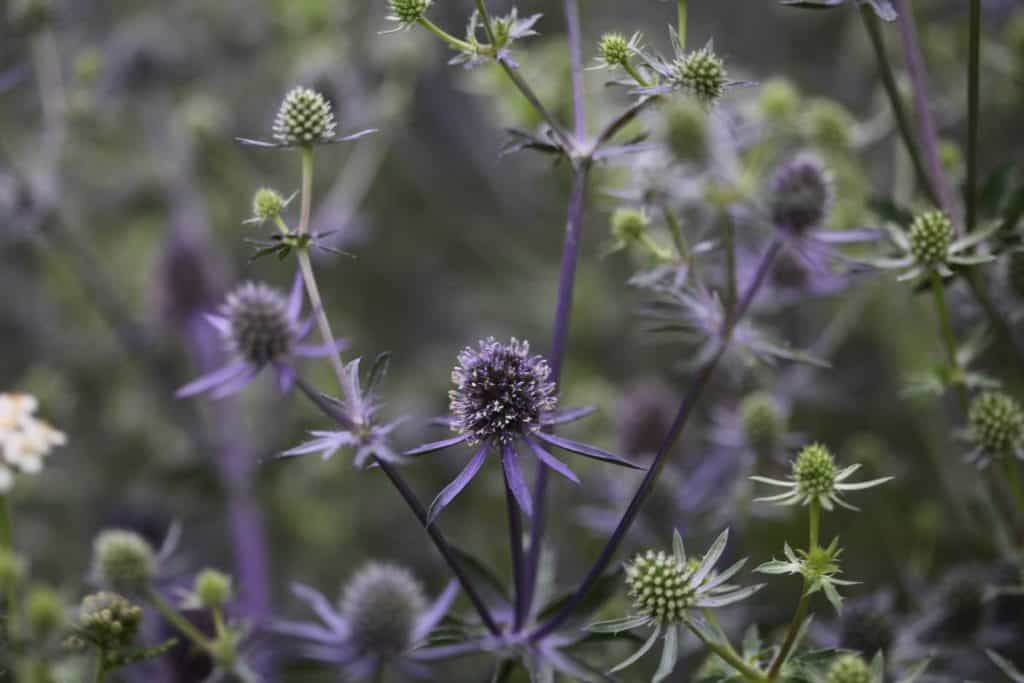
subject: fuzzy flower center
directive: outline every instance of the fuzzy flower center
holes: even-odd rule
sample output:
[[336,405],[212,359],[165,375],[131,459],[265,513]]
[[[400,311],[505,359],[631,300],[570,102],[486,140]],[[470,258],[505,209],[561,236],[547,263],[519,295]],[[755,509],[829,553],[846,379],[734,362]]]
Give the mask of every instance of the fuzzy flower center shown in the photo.
[[828,494],[833,490],[837,473],[832,454],[823,445],[815,444],[806,447],[799,454],[793,466],[793,474],[801,494],[815,497]]
[[826,218],[832,201],[832,185],[827,173],[823,166],[812,157],[803,156],[786,163],[777,171],[771,186],[770,208],[773,224],[777,227],[802,235],[809,230],[822,224]]
[[699,562],[694,560],[689,563],[681,563],[673,556],[661,551],[649,551],[636,557],[633,562],[626,567],[626,580],[629,596],[632,600],[636,609],[664,624],[672,624],[681,622],[687,608],[692,605],[695,594],[694,588],[688,585],[688,579]]
[[459,354],[457,366],[453,369],[452,378],[455,387],[449,394],[453,430],[469,435],[471,443],[486,442],[506,444],[526,433],[539,430],[541,415],[556,407],[555,384],[549,380],[550,368],[541,356],[529,356],[529,343],[512,338],[509,344],[498,343],[493,337],[479,342],[477,348],[468,347]]
[[341,612],[350,627],[352,640],[360,652],[383,657],[400,655],[414,645],[416,622],[426,608],[426,600],[419,582],[405,568],[384,564],[371,564],[356,574],[346,587],[341,604]]
[[279,292],[263,284],[246,283],[230,294],[222,310],[223,315],[229,320],[230,328],[229,340],[233,349],[246,360],[258,366],[264,365],[289,354],[293,346],[296,331],[287,313],[287,301]]
[[336,124],[330,103],[322,94],[308,88],[298,87],[289,91],[281,105],[275,120],[273,129],[275,138],[286,144],[308,144],[328,140],[334,136]]
[[870,667],[863,658],[855,654],[844,654],[837,658],[828,671],[827,683],[871,683],[872,677]]
[[1024,435],[1024,411],[1012,397],[1000,392],[986,392],[973,401],[969,415],[971,434],[980,446],[993,455],[1004,455],[1010,453],[1019,446]]
[[935,266],[945,261],[948,250],[953,240],[953,227],[946,215],[940,211],[930,211],[917,216],[910,228],[909,235],[912,253],[919,263],[928,266]]
[[726,73],[723,61],[712,51],[708,48],[703,48],[680,57],[673,65],[672,80],[681,86],[691,91],[702,101],[708,103],[715,101],[723,94],[726,86]]

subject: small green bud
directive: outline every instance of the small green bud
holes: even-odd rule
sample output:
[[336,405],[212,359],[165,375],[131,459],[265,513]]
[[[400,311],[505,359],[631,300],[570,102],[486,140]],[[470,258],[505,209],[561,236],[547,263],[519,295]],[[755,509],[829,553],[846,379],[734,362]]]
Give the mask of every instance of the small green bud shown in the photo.
[[204,606],[210,608],[221,607],[231,600],[233,595],[233,583],[231,577],[221,572],[211,569],[205,569],[196,576],[194,586],[194,592]]
[[716,101],[724,92],[727,82],[727,76],[723,60],[716,55],[709,46],[682,56],[675,61],[671,78],[676,84],[690,91],[701,101],[707,104]]
[[753,393],[744,398],[740,406],[743,430],[747,444],[755,451],[760,454],[770,453],[776,449],[779,443],[784,427],[783,421],[778,406],[773,398],[765,393]]
[[690,100],[679,100],[674,102],[665,111],[665,121],[668,146],[676,158],[687,161],[698,161],[706,157],[707,149],[707,138],[708,114],[704,107]]
[[800,494],[816,497],[830,493],[833,489],[837,473],[833,456],[825,446],[820,444],[813,444],[804,448],[798,455],[793,465],[793,474]]
[[941,211],[936,210],[919,214],[914,220],[909,230],[909,237],[912,254],[920,264],[931,267],[937,266],[945,261],[948,250],[953,240],[953,227],[947,216]]
[[64,617],[64,603],[59,594],[50,588],[43,586],[34,586],[28,593],[25,599],[25,610],[31,629],[36,636],[43,638],[57,630],[62,624]]
[[969,412],[969,427],[972,438],[988,455],[999,457],[1012,454],[1019,448],[1024,437],[1024,411],[1016,400],[1004,393],[996,391],[988,391],[973,399]]
[[426,13],[432,5],[433,0],[389,0],[390,9],[394,19],[404,25],[414,24],[424,17]]
[[807,106],[804,121],[807,135],[817,144],[827,149],[840,150],[848,148],[851,143],[851,131],[855,125],[855,121],[848,111],[841,105],[833,101],[825,99],[813,99]]
[[95,574],[101,581],[117,590],[127,592],[135,592],[143,590],[155,574],[156,559],[154,551],[147,541],[138,534],[133,532],[120,530],[107,530],[98,535],[93,545],[93,565]]
[[843,654],[834,660],[828,672],[827,683],[872,683],[872,678],[870,666],[862,657],[856,654]]
[[624,243],[631,243],[640,239],[644,234],[649,226],[650,222],[646,214],[641,210],[626,207],[622,207],[615,210],[611,219],[611,232],[614,240]]
[[837,547],[837,538],[829,547],[816,546],[808,551],[803,558],[802,569],[802,574],[809,582],[814,583],[835,575],[839,573],[838,556],[841,551]]
[[84,597],[80,607],[78,629],[82,633],[78,643],[72,643],[81,645],[83,640],[96,646],[101,649],[115,652],[132,644],[138,632],[142,616],[142,609],[120,595],[108,592],[101,592]]
[[25,561],[18,555],[10,550],[0,549],[0,585],[11,585],[16,584],[22,580],[26,574],[27,568]]
[[628,63],[631,54],[631,50],[628,39],[620,33],[606,33],[601,37],[599,45],[599,50],[601,58],[609,65],[622,66]]
[[285,145],[308,145],[326,141],[334,137],[336,125],[331,105],[323,95],[309,88],[296,87],[287,94],[280,107],[273,128],[275,138]]
[[758,104],[761,112],[766,118],[776,122],[788,122],[793,120],[799,108],[799,94],[790,81],[780,78],[775,78],[765,83],[760,89],[760,95]]
[[677,561],[675,557],[662,551],[649,550],[636,558],[626,566],[626,581],[629,596],[638,611],[651,617],[663,624],[677,624],[681,622],[687,608],[691,606],[694,598],[694,590],[686,581],[693,568]]
[[261,188],[255,194],[253,198],[253,213],[255,218],[262,222],[279,216],[286,204],[284,197],[274,190],[269,188]]

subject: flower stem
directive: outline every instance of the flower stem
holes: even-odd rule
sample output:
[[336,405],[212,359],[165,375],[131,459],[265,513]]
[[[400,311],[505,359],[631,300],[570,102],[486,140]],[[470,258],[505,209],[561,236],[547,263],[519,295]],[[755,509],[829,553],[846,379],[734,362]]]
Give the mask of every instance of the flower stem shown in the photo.
[[425,17],[420,17],[417,21],[422,26],[430,31],[448,45],[456,50],[472,52],[475,50],[474,46],[467,42],[457,38],[442,29]]
[[668,455],[685,428],[699,398],[729,346],[736,326],[746,313],[765,280],[775,259],[783,246],[778,240],[774,240],[763,255],[754,276],[737,305],[735,314],[721,331],[717,348],[708,361],[700,368],[682,399],[672,425],[663,440],[648,470],[613,533],[575,592],[549,620],[537,628],[530,636],[530,640],[535,642],[558,629],[569,617],[580,602],[593,587],[610,563],[636,518],[642,506],[653,490],[668,459]]
[[518,632],[522,627],[530,607],[526,600],[527,596],[525,581],[525,570],[523,552],[523,536],[521,516],[506,473],[504,478],[508,520],[509,539],[512,561],[513,577],[515,588],[515,606],[513,631]]
[[497,55],[496,60],[508,77],[538,114],[547,123],[567,154],[572,155],[577,147],[564,131],[563,127],[544,105],[536,94],[514,66],[502,55]]
[[812,501],[809,506],[809,550],[813,551],[818,548],[819,544],[820,520],[820,504],[816,501]]
[[968,127],[967,154],[965,227],[967,232],[973,231],[976,224],[977,190],[978,140],[980,114],[979,109],[980,37],[981,13],[981,0],[970,0],[968,78]]
[[[7,613],[0,620],[0,641],[7,640],[7,636],[15,617],[15,603],[16,593],[14,581],[5,581],[0,587],[0,594],[3,598],[3,603]],[[13,541],[12,526],[10,516],[10,508],[7,496],[0,494],[0,552],[13,553]]]
[[[297,256],[309,301],[320,332],[322,342],[330,348],[329,358],[338,380],[345,398],[348,412],[348,418],[354,428],[364,425],[366,421],[362,396],[357,384],[357,378],[346,370],[340,352],[321,298],[308,248],[297,250]],[[312,197],[313,167],[313,147],[307,146],[302,148],[302,173],[300,222],[296,232],[300,235],[308,234]]]
[[678,34],[680,49],[684,51],[686,47],[687,25],[687,0],[677,0],[678,18]]
[[636,81],[639,86],[646,87],[649,85],[648,81],[643,77],[631,62],[627,59],[622,64],[623,69]]
[[1014,457],[1010,456],[1006,458],[1007,481],[1011,490],[1019,513],[1024,513],[1024,483],[1022,483],[1021,470],[1020,461]]
[[969,408],[969,398],[963,371],[957,357],[955,336],[950,319],[942,277],[934,269],[931,273],[931,286],[934,296],[936,310],[939,318],[940,330],[943,339],[949,365],[952,375],[952,383],[955,385],[963,414],[966,416]]
[[753,683],[765,683],[771,679],[746,662],[732,647],[717,643],[709,639],[696,627],[687,621],[686,625],[702,642],[706,647],[737,671],[743,675],[745,679]]
[[95,662],[93,678],[93,683],[103,683],[106,673],[106,652],[104,649],[100,648],[97,653]]
[[736,265],[735,227],[727,208],[721,213],[722,223],[722,237],[726,258],[726,286],[725,309],[727,316],[731,316],[735,307],[737,294]]
[[492,45],[496,45],[495,35],[493,29],[490,15],[484,0],[475,0],[478,13],[480,14],[485,31],[489,41]]
[[180,613],[170,605],[152,588],[146,588],[145,596],[157,611],[172,625],[197,646],[209,654],[213,652],[213,641],[203,634]]
[[800,598],[783,645],[768,671],[768,680],[774,681],[778,676],[783,665],[789,656],[796,643],[796,639],[808,611],[810,599],[806,580],[804,580]]

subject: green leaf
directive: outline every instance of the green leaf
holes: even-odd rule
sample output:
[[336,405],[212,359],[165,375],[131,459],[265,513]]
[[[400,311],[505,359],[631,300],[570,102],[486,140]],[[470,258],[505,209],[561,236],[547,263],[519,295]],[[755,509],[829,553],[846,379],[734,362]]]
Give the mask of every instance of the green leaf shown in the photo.
[[364,397],[369,397],[372,393],[375,387],[386,377],[390,362],[391,356],[390,352],[385,351],[377,355],[371,368],[365,384]]

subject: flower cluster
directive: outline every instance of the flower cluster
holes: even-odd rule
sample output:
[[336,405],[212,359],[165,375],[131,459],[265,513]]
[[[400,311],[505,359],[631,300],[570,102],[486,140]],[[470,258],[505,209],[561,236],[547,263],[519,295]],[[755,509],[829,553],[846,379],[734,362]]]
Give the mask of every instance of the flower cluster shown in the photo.
[[41,470],[44,458],[56,447],[66,444],[66,435],[34,415],[38,407],[38,403],[35,397],[26,394],[2,393],[0,397],[0,495],[12,489],[15,473],[35,474]]

